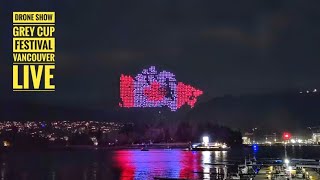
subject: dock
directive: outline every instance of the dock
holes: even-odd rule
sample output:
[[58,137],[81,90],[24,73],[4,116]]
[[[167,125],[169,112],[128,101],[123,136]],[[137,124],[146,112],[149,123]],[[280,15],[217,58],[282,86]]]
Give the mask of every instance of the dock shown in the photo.
[[315,171],[314,170],[310,168],[306,168],[305,170],[307,174],[308,172],[309,179],[314,180],[320,180],[320,174]]
[[[277,177],[281,179],[281,176],[284,177],[284,175],[279,175],[281,174],[275,175],[277,176],[272,175],[269,169],[269,167],[263,167],[259,172],[253,179],[256,180],[276,179],[277,179]],[[309,180],[320,180],[320,174],[315,169],[311,168],[305,168],[304,171],[304,178],[300,178],[294,177],[290,178],[293,180],[302,180],[300,179]]]
[[262,167],[264,168],[260,169],[259,173],[254,177],[254,180],[266,180],[268,176],[269,170],[268,172],[268,167]]

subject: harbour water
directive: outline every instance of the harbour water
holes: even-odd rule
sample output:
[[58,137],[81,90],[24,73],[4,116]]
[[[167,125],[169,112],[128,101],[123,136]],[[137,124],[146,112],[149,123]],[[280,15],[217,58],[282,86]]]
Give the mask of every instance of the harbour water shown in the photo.
[[[226,163],[230,163],[243,160],[247,157],[266,158],[275,158],[284,159],[284,147],[280,146],[268,146],[252,148],[248,147],[244,148],[233,148],[228,151],[184,151],[180,149],[174,149],[170,150],[164,149],[150,149],[149,151],[131,150],[119,150],[113,151],[104,149],[90,148],[66,149],[27,151],[2,151],[0,157],[0,180],[7,180],[15,179],[20,180],[108,180],[119,179],[123,180],[130,179],[144,180],[153,179],[156,177],[196,179],[215,179],[207,173],[214,172],[220,173],[221,167],[213,164]],[[291,146],[287,148],[288,157],[295,158],[320,159],[320,146]],[[233,171],[232,166],[228,171]]]

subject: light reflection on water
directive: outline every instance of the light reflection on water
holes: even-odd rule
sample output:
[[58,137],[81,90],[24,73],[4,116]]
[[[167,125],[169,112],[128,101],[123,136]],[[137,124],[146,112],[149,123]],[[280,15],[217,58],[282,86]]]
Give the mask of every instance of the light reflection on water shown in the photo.
[[144,151],[129,151],[125,150],[115,152],[114,161],[117,168],[121,169],[120,177],[122,180],[131,179],[135,176],[135,179],[152,179],[155,177],[180,178],[195,179],[210,179],[214,178],[209,173],[215,172],[217,173],[214,179],[219,177],[218,174],[222,174],[226,170],[223,165],[216,166],[211,163],[222,163],[226,161],[228,156],[228,151],[206,151],[198,152],[175,150],[170,151],[162,150],[154,150],[146,152]]
[[121,179],[129,179],[133,177],[137,177],[140,179],[147,179],[155,177],[161,177],[190,178],[194,175],[193,171],[197,171],[200,170],[201,153],[197,153],[188,151],[172,150],[173,151],[163,150],[153,150],[145,152],[145,151],[132,150],[130,151],[119,151],[115,152],[114,160],[115,166],[122,170],[120,175]]
[[[196,152],[177,150],[165,150],[161,149],[148,151],[128,150],[111,151],[98,149],[84,149],[62,150],[20,152],[0,152],[0,180],[9,180],[13,179],[22,180],[110,180],[116,179],[127,180],[135,179],[139,180],[152,179],[156,177],[184,178],[193,179],[216,179],[219,173],[226,171],[223,165],[212,165],[215,163],[226,163],[232,160],[244,160],[244,157],[252,156],[268,158],[283,158],[283,147],[260,147],[258,151],[254,151],[250,148],[233,149],[229,151]],[[288,156],[299,158],[309,158],[320,159],[320,147],[304,147],[294,148],[288,147]],[[230,172],[232,168],[226,169]],[[211,176],[207,173],[211,172]]]

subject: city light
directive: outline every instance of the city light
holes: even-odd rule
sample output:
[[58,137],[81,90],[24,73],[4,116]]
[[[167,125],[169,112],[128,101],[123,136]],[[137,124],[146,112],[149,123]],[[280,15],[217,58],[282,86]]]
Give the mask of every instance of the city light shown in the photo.
[[3,141],[3,146],[5,147],[9,147],[10,146],[10,142],[8,141]]
[[[96,133],[100,132],[103,134],[118,132],[124,125],[120,123],[113,122],[93,121],[53,121],[45,123],[44,122],[30,121],[21,122],[15,121],[5,121],[0,123],[0,133],[13,132],[15,128],[19,134],[21,133],[25,135],[29,135],[35,138],[41,138],[46,139],[51,142],[57,141],[58,140],[69,141],[71,136],[81,134]],[[11,142],[7,141],[3,141],[2,146],[6,147],[11,146]],[[97,143],[97,141],[95,137],[93,137],[93,144],[99,145]],[[43,126],[44,124],[51,127],[48,129],[44,129]]]

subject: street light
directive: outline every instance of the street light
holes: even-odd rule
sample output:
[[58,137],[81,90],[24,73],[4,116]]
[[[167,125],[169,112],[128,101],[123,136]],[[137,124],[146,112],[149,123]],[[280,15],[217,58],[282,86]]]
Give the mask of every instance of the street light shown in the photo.
[[287,159],[284,159],[284,162],[287,166],[290,162],[289,159],[285,158]]

